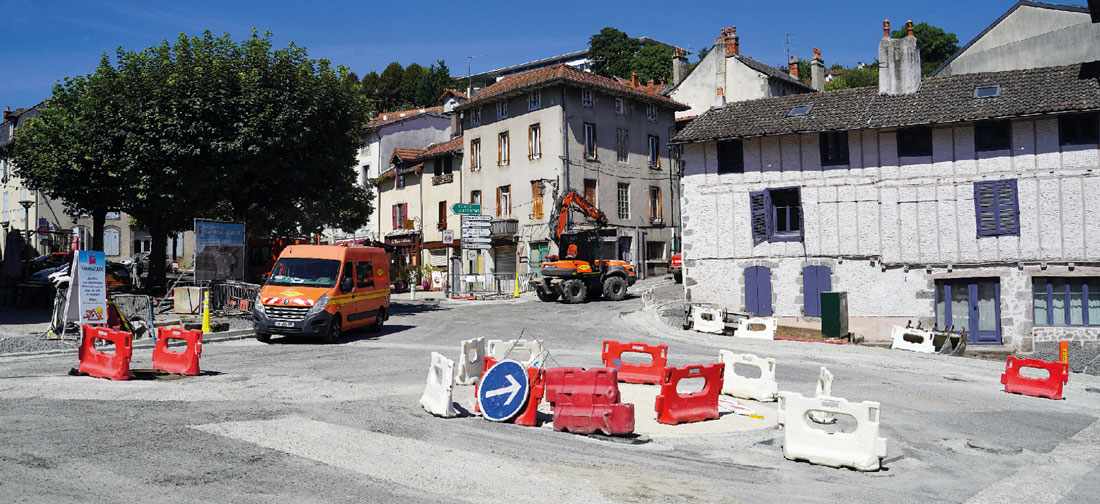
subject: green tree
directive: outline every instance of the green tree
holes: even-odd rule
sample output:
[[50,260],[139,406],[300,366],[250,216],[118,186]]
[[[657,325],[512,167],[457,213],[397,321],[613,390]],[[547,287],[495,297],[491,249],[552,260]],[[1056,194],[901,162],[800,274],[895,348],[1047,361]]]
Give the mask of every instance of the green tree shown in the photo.
[[643,82],[647,82],[651,79],[657,83],[671,81],[673,50],[670,46],[662,45],[647,45],[638,50],[631,62],[632,71],[638,74],[638,78]]
[[378,84],[377,93],[378,101],[377,108],[383,110],[396,110],[401,104],[401,93],[405,70],[403,66],[397,62],[392,62],[382,71]]
[[592,61],[592,72],[607,77],[619,76],[624,77],[629,77],[633,64],[634,55],[640,48],[639,40],[629,37],[626,33],[610,27],[605,27],[597,34],[591,36],[589,42],[589,57]]
[[379,110],[379,94],[380,78],[377,72],[372,71],[362,77],[360,84],[362,91],[362,95],[368,100],[370,111],[374,112]]
[[[921,57],[922,77],[930,74],[959,49],[957,36],[953,33],[949,33],[938,27],[923,22],[914,26],[914,35],[917,40]],[[894,38],[901,38],[907,36],[907,30],[904,26],[900,29],[895,30],[890,34]]]
[[417,102],[417,90],[421,80],[428,75],[428,69],[416,63],[411,63],[405,67],[400,90],[400,108],[407,109],[425,105]]
[[122,132],[115,127],[120,106],[117,94],[118,78],[105,53],[95,72],[87,76],[68,78],[54,86],[51,98],[43,104],[39,115],[28,120],[14,140],[16,174],[32,189],[61,200],[70,215],[90,214],[93,221],[91,250],[103,250],[103,232],[106,214],[120,207],[120,195],[127,194],[127,181],[122,178],[119,168],[123,141]]
[[824,83],[826,91],[861,87],[874,86],[878,86],[878,62],[861,68],[845,69],[840,76],[829,82]]
[[422,106],[434,106],[440,104],[440,98],[444,91],[452,85],[453,81],[449,73],[449,69],[443,60],[439,60],[428,69],[426,74],[422,76],[417,86],[415,97],[415,103]]

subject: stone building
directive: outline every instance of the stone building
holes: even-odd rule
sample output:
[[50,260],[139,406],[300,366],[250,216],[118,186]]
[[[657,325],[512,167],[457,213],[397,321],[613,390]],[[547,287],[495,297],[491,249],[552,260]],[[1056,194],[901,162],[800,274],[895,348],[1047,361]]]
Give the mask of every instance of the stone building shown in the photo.
[[698,117],[672,140],[683,149],[685,296],[690,303],[778,316],[783,324],[816,326],[821,314],[820,291],[847,291],[851,330],[872,339],[888,338],[890,325],[910,322],[967,332],[971,344],[1001,344],[1027,351],[1035,342],[1053,339],[1096,339],[1100,332],[1100,195],[1100,150],[1100,62],[997,72],[979,72],[920,79],[919,51],[912,36],[880,40],[880,88],[863,88],[731,103]]

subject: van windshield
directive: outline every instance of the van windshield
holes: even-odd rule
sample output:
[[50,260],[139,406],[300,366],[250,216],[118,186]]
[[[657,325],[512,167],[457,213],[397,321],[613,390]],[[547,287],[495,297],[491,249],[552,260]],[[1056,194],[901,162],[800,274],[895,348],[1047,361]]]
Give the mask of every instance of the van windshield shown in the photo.
[[266,285],[280,286],[331,287],[336,284],[340,267],[340,262],[336,260],[305,258],[280,258],[273,268]]

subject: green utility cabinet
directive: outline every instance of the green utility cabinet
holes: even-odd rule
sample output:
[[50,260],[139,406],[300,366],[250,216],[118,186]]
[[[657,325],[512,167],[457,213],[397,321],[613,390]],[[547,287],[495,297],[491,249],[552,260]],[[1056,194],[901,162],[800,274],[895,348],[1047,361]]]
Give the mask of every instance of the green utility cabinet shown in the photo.
[[821,312],[821,331],[824,337],[839,338],[845,337],[849,334],[848,325],[848,315],[847,292],[820,292]]

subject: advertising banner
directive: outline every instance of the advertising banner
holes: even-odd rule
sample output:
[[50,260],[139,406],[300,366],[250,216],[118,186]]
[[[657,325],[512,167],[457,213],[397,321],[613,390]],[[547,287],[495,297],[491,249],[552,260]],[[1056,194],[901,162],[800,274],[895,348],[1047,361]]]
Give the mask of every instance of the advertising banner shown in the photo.
[[195,281],[230,280],[244,280],[247,271],[245,241],[245,224],[195,220]]
[[75,272],[73,270],[66,302],[66,320],[74,321],[79,320],[79,324],[106,324],[107,318],[106,260],[103,251],[78,251],[74,259]]

